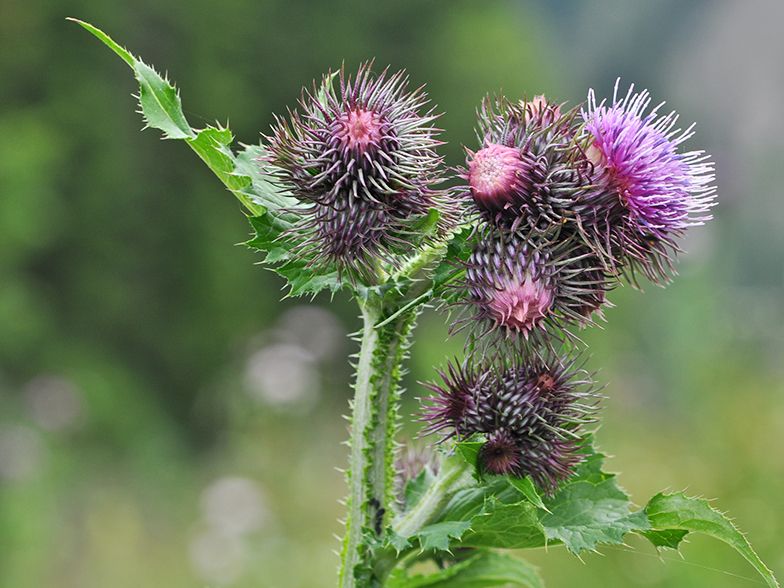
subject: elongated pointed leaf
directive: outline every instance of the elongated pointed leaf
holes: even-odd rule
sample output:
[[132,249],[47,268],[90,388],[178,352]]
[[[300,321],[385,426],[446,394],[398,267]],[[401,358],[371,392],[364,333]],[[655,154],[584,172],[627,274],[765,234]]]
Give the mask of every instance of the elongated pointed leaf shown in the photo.
[[70,19],[84,27],[114,51],[133,69],[140,86],[139,102],[147,126],[163,131],[166,138],[185,140],[224,184],[248,210],[256,235],[247,245],[267,253],[265,261],[277,266],[276,271],[288,280],[291,295],[314,294],[324,289],[335,291],[342,285],[336,271],[328,268],[315,277],[307,259],[293,252],[295,238],[291,232],[298,219],[296,212],[297,201],[274,185],[268,175],[264,173],[262,146],[248,146],[236,156],[231,149],[233,137],[229,129],[218,126],[199,130],[192,129],[184,116],[180,99],[175,87],[149,66],[120,46],[102,31],[87,23],[74,19]]
[[659,493],[650,500],[644,511],[654,531],[643,534],[657,547],[662,546],[676,548],[687,532],[695,531],[711,536],[728,544],[741,554],[760,574],[771,588],[778,588],[779,585],[772,573],[759,558],[743,534],[722,514],[710,506],[707,500],[703,499],[686,497],[682,491],[671,494]]
[[109,47],[131,66],[140,85],[140,93],[139,97],[143,114],[148,126],[162,130],[168,138],[179,139],[195,138],[196,134],[187,122],[182,111],[181,102],[176,89],[150,67],[135,57],[125,49],[121,47],[102,31],[85,22],[72,18],[68,19],[76,22],[92,33]]

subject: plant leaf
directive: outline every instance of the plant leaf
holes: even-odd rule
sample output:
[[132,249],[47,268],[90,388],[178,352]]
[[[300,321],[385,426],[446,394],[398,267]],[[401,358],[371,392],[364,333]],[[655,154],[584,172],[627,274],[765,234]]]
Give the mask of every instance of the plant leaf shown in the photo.
[[109,47],[131,66],[140,85],[140,92],[139,99],[147,126],[162,130],[168,138],[179,139],[195,138],[196,134],[187,122],[182,111],[181,102],[176,89],[163,78],[152,68],[136,58],[132,54],[112,40],[109,36],[90,24],[73,18],[69,18],[92,33]]
[[419,539],[421,549],[424,551],[432,549],[445,551],[449,551],[450,543],[450,539],[454,539],[459,540],[462,536],[471,526],[470,521],[447,521],[429,525],[424,527],[413,536]]
[[471,519],[471,529],[461,541],[462,546],[492,547],[507,549],[517,549],[543,546],[545,542],[544,530],[539,520],[536,507],[527,500],[506,504],[494,497],[489,497],[486,501],[482,512]]
[[288,234],[299,218],[295,212],[297,201],[274,185],[261,162],[265,150],[260,146],[248,146],[236,156],[231,149],[233,137],[229,129],[221,127],[195,130],[190,127],[183,113],[180,99],[175,88],[151,67],[145,64],[115,42],[107,35],[92,25],[75,19],[70,19],[84,27],[108,46],[131,66],[140,85],[139,101],[146,125],[163,131],[167,138],[184,139],[250,213],[251,223],[256,233],[248,245],[267,253],[264,261],[278,265],[276,271],[288,280],[291,296],[309,293],[315,294],[325,288],[335,292],[342,285],[335,270],[329,267],[315,276],[308,259],[292,253],[295,238]]
[[509,478],[509,482],[517,489],[533,504],[537,507],[549,512],[549,509],[544,504],[536,489],[530,476],[526,476],[525,478],[518,478],[511,476]]
[[649,539],[655,546],[677,548],[679,542],[689,532],[694,531],[703,533],[725,542],[741,554],[760,574],[771,588],[778,588],[779,585],[772,573],[759,558],[743,534],[721,513],[711,507],[706,499],[687,498],[682,491],[671,494],[659,493],[652,498],[644,510],[654,531],[641,534]]
[[524,561],[511,555],[484,550],[447,568],[432,574],[407,577],[404,570],[398,571],[391,576],[387,584],[388,588],[489,588],[509,586],[527,588],[544,588],[544,585],[535,567]]
[[583,550],[594,551],[597,543],[619,544],[623,542],[623,535],[631,531],[645,531],[651,528],[644,511],[630,512],[631,502],[625,492],[617,486],[615,474],[603,472],[601,468],[606,458],[604,454],[596,452],[591,447],[585,461],[576,468],[576,475],[553,498],[543,500],[550,513],[542,512],[540,518],[549,542],[555,539],[562,541],[571,552],[578,554]]

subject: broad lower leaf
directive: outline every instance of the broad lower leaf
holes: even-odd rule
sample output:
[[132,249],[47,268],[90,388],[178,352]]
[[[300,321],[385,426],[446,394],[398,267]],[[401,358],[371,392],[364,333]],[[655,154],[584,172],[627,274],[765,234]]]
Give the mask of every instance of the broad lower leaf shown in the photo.
[[576,474],[556,495],[543,501],[550,512],[541,512],[540,519],[549,541],[560,540],[574,553],[578,554],[583,550],[594,551],[597,543],[619,544],[623,542],[623,535],[631,531],[643,531],[651,528],[643,510],[630,514],[631,500],[617,485],[615,474],[603,472],[601,468],[605,460],[606,456],[591,449],[584,462],[577,467]]
[[659,493],[650,500],[644,511],[653,528],[651,532],[643,533],[655,546],[677,548],[679,542],[690,531],[700,532],[725,542],[741,554],[760,574],[771,588],[778,588],[779,585],[772,573],[759,558],[743,534],[721,513],[711,507],[706,499],[687,498],[682,491],[672,494]]
[[545,545],[545,537],[544,530],[539,520],[537,508],[527,500],[506,504],[493,497],[488,497],[481,513],[471,518],[471,527],[461,542],[461,546],[476,546],[509,549],[516,549],[538,547]]
[[486,588],[503,587],[544,588],[544,585],[536,569],[525,561],[508,554],[483,550],[467,559],[463,560],[433,574],[425,575],[406,576],[404,569],[392,574],[387,584],[388,588]]
[[[541,499],[530,481],[503,476],[484,477],[474,486],[462,490],[455,495],[444,510],[438,521],[459,520],[471,520],[471,528],[463,538],[462,545],[513,548],[534,547],[563,542],[574,554],[584,550],[595,550],[597,543],[623,543],[623,535],[631,531],[645,531],[651,528],[643,511],[630,513],[631,503],[627,495],[617,486],[615,475],[601,470],[605,457],[587,444],[585,461],[576,468],[576,475],[570,480],[552,497]],[[468,442],[458,446],[469,463],[475,463],[476,443]]]

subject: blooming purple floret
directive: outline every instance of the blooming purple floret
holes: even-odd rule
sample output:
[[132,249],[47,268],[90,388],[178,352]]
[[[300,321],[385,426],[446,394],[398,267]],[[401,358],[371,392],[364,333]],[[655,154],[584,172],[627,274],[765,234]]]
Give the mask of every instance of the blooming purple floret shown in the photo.
[[490,361],[468,361],[459,366],[449,364],[447,370],[440,373],[444,382],[442,386],[431,384],[426,386],[436,394],[425,407],[423,419],[429,423],[423,434],[442,431],[448,436],[463,440],[475,434],[483,434],[486,440],[479,452],[480,467],[493,474],[506,474],[520,477],[529,476],[548,493],[554,492],[558,485],[572,475],[574,467],[583,459],[579,450],[583,443],[583,424],[595,422],[596,404],[601,397],[592,389],[593,383],[588,374],[577,366],[577,357],[559,358],[553,355],[543,359],[533,355]]
[[311,93],[304,92],[300,104],[303,113],[292,112],[290,123],[280,119],[274,128],[267,155],[261,159],[270,165],[281,183],[304,205],[295,211],[302,219],[287,235],[298,242],[295,252],[317,269],[333,264],[340,270],[372,281],[378,261],[396,265],[400,255],[413,251],[412,242],[423,237],[411,228],[412,223],[436,206],[441,210],[438,230],[443,230],[450,221],[450,207],[442,193],[432,187],[440,181],[441,158],[435,153],[437,130],[430,125],[436,116],[417,112],[428,102],[422,90],[406,93],[407,80],[401,71],[388,77],[386,70],[376,77],[370,73],[371,64],[363,64],[353,79],[342,68],[338,76],[328,74]]
[[678,118],[674,111],[664,117],[657,114],[663,103],[646,114],[650,99],[648,92],[633,93],[633,84],[623,99],[618,99],[618,82],[616,82],[612,104],[597,103],[593,90],[589,90],[587,106],[581,113],[585,123],[584,132],[591,142],[585,153],[595,167],[596,182],[605,192],[595,200],[599,228],[606,221],[610,233],[602,236],[613,250],[613,255],[621,261],[641,265],[651,278],[664,273],[650,266],[651,261],[668,263],[666,248],[677,250],[673,240],[691,226],[699,225],[710,218],[706,213],[713,204],[716,189],[709,184],[713,181],[712,166],[702,151],[679,152],[680,145],[693,135],[693,125],[684,131],[674,128]]

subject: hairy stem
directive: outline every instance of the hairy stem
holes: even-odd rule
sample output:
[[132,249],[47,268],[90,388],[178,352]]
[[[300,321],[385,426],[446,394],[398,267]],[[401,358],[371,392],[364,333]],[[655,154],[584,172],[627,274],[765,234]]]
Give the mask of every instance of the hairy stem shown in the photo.
[[360,301],[364,324],[355,385],[352,421],[347,528],[344,540],[343,560],[339,584],[341,588],[363,588],[383,585],[388,570],[375,570],[374,546],[381,540],[390,517],[394,471],[394,435],[397,424],[397,408],[400,391],[398,385],[402,372],[401,364],[404,358],[410,333],[418,313],[418,307],[399,314],[399,306],[383,302],[373,295],[366,301]]
[[467,486],[472,480],[472,469],[467,461],[461,458],[451,459],[445,461],[436,479],[417,503],[415,507],[402,518],[394,522],[393,527],[394,531],[404,537],[409,537],[429,523],[441,512],[443,508],[456,491]]

